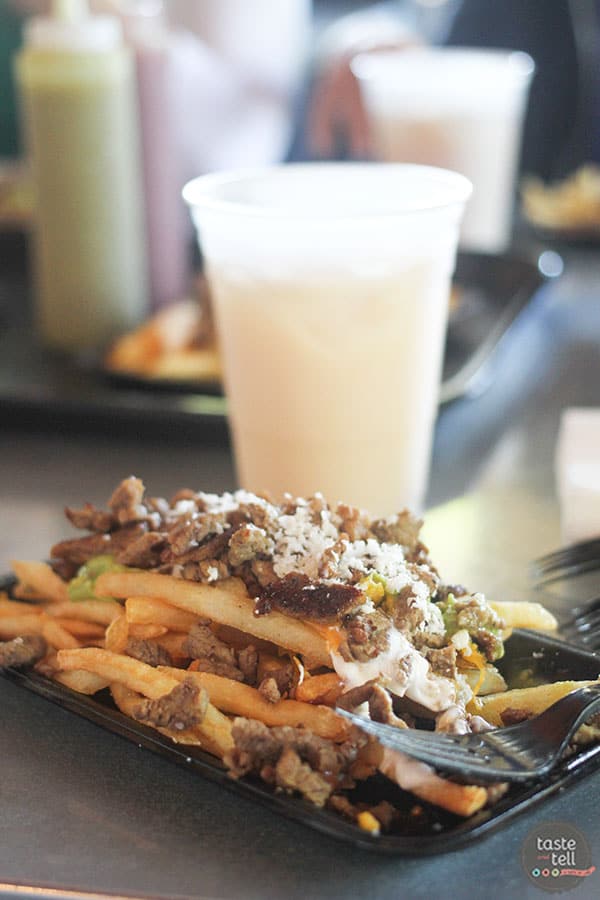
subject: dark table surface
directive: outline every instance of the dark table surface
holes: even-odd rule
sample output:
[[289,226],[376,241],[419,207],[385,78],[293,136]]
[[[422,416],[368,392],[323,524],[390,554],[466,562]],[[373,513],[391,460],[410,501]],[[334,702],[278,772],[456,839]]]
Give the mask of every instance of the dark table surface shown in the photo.
[[[172,765],[0,678],[0,756],[2,760],[0,838],[0,897],[63,897],[98,892],[136,896],[242,898],[331,898],[538,897],[543,893],[528,883],[519,864],[522,841],[536,823],[558,820],[575,823],[588,837],[595,865],[600,866],[600,773],[585,780],[476,844],[435,858],[389,858],[359,851],[282,818]],[[527,582],[527,561],[559,542],[559,519],[554,490],[553,455],[561,410],[568,406],[600,406],[600,258],[592,249],[566,249],[564,277],[542,290],[518,320],[488,368],[486,390],[443,408],[438,419],[425,536],[446,580],[461,581],[497,599],[540,599]],[[153,493],[168,495],[183,484],[216,491],[236,487],[227,437],[196,433],[113,433],[109,423],[91,433],[18,418],[6,406],[0,438],[0,570],[8,570],[10,558],[44,558],[51,543],[66,535],[62,506],[86,500],[103,504],[121,476],[138,473]],[[6,304],[20,300],[8,269],[0,278],[0,300]],[[572,586],[541,596],[551,606],[560,607],[581,589]],[[600,875],[596,873],[575,889],[579,898],[600,896]]]

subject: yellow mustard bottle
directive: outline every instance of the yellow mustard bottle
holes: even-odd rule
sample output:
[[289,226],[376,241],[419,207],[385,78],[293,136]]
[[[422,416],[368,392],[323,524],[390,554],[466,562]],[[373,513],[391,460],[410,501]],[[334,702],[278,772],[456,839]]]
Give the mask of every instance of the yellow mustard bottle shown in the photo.
[[28,153],[35,195],[34,243],[36,328],[41,342],[52,348],[74,352],[100,348],[112,337],[136,325],[147,312],[147,284],[137,106],[132,58],[123,41],[121,25],[116,17],[90,15],[84,0],[55,0],[52,18],[33,17],[26,26],[24,46],[16,61]]

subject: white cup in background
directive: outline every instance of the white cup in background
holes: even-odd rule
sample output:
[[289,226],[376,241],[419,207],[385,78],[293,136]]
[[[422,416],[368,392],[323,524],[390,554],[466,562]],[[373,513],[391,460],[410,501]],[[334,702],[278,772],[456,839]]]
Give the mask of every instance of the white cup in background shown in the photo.
[[257,171],[207,175],[189,183],[183,191],[198,229],[215,306],[238,474],[241,486],[254,491],[268,490],[278,499],[285,492],[306,496],[320,490],[331,503],[342,500],[385,516],[406,506],[421,508],[427,483],[443,353],[449,293],[461,216],[471,188],[467,179],[455,173],[419,166],[332,163],[282,166]]
[[555,456],[556,489],[560,505],[561,535],[564,544],[600,537],[600,408],[573,407],[565,409],[562,413]]
[[359,54],[352,63],[370,121],[374,154],[380,159],[437,166],[460,172],[472,181],[474,190],[465,214],[461,235],[461,245],[467,249],[496,253],[505,250],[510,240],[516,174],[521,140],[522,124],[534,63],[528,55],[519,52],[454,48],[414,48],[401,50]]

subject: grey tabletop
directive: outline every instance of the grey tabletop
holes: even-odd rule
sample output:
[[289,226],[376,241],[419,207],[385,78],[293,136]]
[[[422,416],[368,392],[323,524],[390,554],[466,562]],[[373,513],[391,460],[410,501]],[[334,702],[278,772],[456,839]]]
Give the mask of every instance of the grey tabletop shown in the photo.
[[[600,773],[589,777],[481,841],[439,857],[389,858],[354,849],[257,806],[0,679],[2,775],[0,833],[0,897],[75,897],[107,893],[130,896],[248,898],[420,898],[461,896],[538,897],[543,893],[525,880],[519,854],[525,836],[537,823],[555,820],[575,823],[587,836],[595,863],[600,866]],[[553,455],[561,409],[575,405],[600,405],[600,258],[589,250],[567,253],[565,275],[536,296],[493,358],[478,396],[465,398],[442,410],[438,419],[425,536],[444,576],[502,599],[531,598],[526,563],[559,542],[558,510],[554,492]],[[6,571],[11,557],[44,558],[51,543],[65,535],[63,504],[87,500],[104,504],[115,483],[126,474],[139,473],[153,493],[167,495],[184,484],[219,491],[236,486],[228,445],[187,439],[184,443],[103,434],[85,435],[15,430],[5,419],[0,441],[0,565]],[[577,897],[599,896],[600,876],[596,873],[577,888]],[[548,594],[549,605],[567,602],[567,597]]]

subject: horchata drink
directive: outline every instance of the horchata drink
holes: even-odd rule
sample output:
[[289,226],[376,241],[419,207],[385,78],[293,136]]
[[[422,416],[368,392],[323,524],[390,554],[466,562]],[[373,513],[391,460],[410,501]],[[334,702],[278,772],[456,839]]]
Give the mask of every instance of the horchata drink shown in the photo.
[[184,192],[197,226],[214,299],[238,473],[242,486],[253,491],[269,490],[277,499],[286,491],[302,496],[317,492],[387,515],[405,506],[420,508],[426,488],[443,353],[449,291],[462,212],[471,184],[458,174],[428,167],[372,164],[324,164],[275,167],[257,172],[205,176],[190,183]]
[[471,180],[474,190],[462,225],[461,244],[471,249],[498,253],[507,247],[511,233],[515,178],[521,141],[522,122],[534,63],[528,55],[511,51],[446,48],[422,49],[362,54],[353,61],[353,70],[359,81],[370,124],[373,151],[380,160],[439,166],[461,172]]

